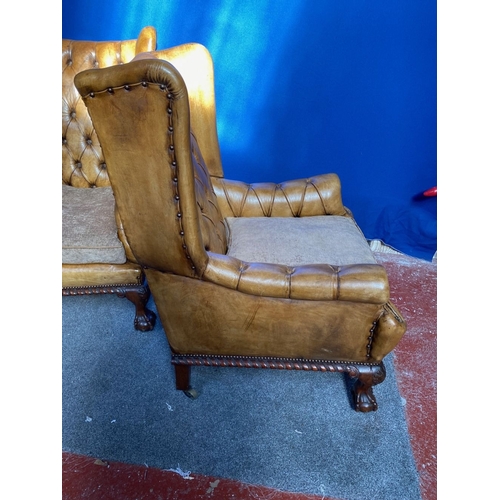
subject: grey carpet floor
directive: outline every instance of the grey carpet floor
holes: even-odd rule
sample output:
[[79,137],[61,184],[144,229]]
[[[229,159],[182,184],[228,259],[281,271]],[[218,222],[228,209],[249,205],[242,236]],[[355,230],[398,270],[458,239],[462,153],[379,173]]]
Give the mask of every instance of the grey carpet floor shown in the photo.
[[[62,340],[63,353],[62,416],[62,450],[103,459],[233,479],[292,492],[301,492],[354,500],[407,500],[420,499],[418,475],[413,458],[404,413],[404,403],[398,391],[391,356],[386,361],[387,379],[375,388],[379,410],[368,414],[360,414],[352,410],[344,374],[250,369],[195,367],[192,371],[192,383],[200,392],[200,398],[192,400],[176,389],[168,345],[160,322],[152,332],[136,332],[132,325],[133,307],[127,300],[112,296],[84,296],[80,297],[63,297]],[[150,307],[157,311],[151,298]]]

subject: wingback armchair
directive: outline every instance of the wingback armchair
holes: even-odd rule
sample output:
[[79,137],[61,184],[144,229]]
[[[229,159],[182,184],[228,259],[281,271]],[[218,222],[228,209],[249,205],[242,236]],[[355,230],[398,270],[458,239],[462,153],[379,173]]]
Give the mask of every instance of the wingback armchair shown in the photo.
[[406,323],[390,300],[388,277],[383,267],[377,264],[350,211],[343,206],[339,177],[333,173],[275,184],[271,183],[248,184],[224,179],[216,133],[212,59],[205,48],[194,43],[158,52],[119,67],[86,71],[76,75],[75,82],[100,137],[123,228],[135,259],[144,268],[171,350],[177,389],[190,390],[190,367],[202,365],[342,372],[352,377],[353,405],[356,410],[366,412],[378,409],[372,387],[385,379],[384,357],[393,350],[406,330]]
[[95,294],[115,294],[120,297],[127,297],[135,306],[134,326],[137,330],[150,331],[155,325],[155,314],[146,307],[150,292],[141,266],[135,261],[121,226],[107,172],[107,164],[87,109],[74,85],[74,75],[89,68],[108,67],[129,62],[139,53],[154,50],[156,46],[156,30],[152,27],[145,27],[136,39],[117,41],[83,41],[62,39],[62,258],[62,296],[73,296]]

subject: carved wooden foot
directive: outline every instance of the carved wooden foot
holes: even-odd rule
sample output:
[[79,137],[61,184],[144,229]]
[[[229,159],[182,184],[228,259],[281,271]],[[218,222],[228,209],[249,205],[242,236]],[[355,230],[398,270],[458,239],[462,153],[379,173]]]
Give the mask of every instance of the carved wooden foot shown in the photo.
[[368,412],[377,410],[378,406],[373,392],[372,387],[382,382],[386,376],[385,365],[381,362],[380,365],[371,366],[363,365],[357,365],[359,373],[355,376],[356,380],[353,388],[354,404],[355,410],[361,412]]
[[148,287],[139,287],[134,290],[124,290],[117,295],[125,297],[135,305],[136,313],[134,320],[134,326],[136,330],[143,331],[151,331],[154,327],[156,320],[156,315],[146,307],[148,301],[150,296],[150,291]]

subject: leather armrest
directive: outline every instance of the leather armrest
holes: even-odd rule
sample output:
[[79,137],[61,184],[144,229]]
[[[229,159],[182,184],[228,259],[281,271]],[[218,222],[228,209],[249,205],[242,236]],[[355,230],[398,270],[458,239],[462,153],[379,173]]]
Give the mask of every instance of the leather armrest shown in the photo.
[[264,183],[248,184],[243,182],[214,177],[211,179],[223,217],[251,217],[268,216],[284,217],[289,216],[298,217],[322,215],[349,215],[342,202],[340,180],[335,173],[320,175],[306,179],[292,180],[278,184],[270,183]]
[[307,300],[338,300],[379,304],[385,304],[389,299],[389,286],[386,272],[382,265],[374,264],[359,264],[340,267],[323,264],[314,264],[291,267],[277,264],[255,263],[247,263],[230,256],[208,252],[208,262],[203,274],[202,279],[243,293],[260,296]]

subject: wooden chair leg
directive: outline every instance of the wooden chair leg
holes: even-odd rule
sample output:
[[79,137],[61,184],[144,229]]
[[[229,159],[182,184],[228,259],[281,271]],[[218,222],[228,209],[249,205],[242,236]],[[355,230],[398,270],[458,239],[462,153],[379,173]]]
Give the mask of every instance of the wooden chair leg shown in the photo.
[[125,290],[120,296],[124,296],[135,305],[136,312],[134,320],[134,325],[135,329],[144,332],[153,330],[156,320],[156,315],[146,307],[146,305],[149,299],[150,295],[149,287],[142,286],[131,290]]
[[181,365],[177,364],[174,365],[175,369],[176,389],[184,391],[190,389],[190,377],[191,367],[187,365]]
[[199,395],[198,391],[191,387],[190,383],[191,367],[188,365],[174,364],[175,369],[176,389],[178,390],[182,390],[186,396],[187,396],[191,399],[196,399]]
[[377,410],[378,407],[377,402],[372,390],[373,386],[383,382],[386,376],[385,367],[383,363],[373,366],[367,365],[357,365],[358,371],[353,391],[354,399],[354,406],[356,411],[363,412],[368,412]]

